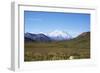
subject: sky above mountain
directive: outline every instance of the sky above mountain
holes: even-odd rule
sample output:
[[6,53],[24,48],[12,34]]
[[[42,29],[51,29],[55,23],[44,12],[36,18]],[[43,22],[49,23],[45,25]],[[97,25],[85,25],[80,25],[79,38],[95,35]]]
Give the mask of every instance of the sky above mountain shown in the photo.
[[24,18],[25,28],[25,32],[38,33],[42,32],[43,33],[48,33],[56,30],[63,31],[67,32],[74,37],[78,35],[83,32],[90,31],[90,14],[76,13],[69,13],[53,12],[45,12],[29,11],[24,11]]

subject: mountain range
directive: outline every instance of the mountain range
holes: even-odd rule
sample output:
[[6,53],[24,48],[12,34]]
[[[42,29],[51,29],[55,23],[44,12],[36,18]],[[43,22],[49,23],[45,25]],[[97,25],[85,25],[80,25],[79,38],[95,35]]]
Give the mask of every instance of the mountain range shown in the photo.
[[78,38],[83,37],[89,34],[91,32],[84,32],[79,35],[75,38],[72,38],[72,36],[66,32],[62,31],[54,30],[56,31],[51,32],[47,34],[42,33],[36,34],[32,33],[28,33],[28,32],[24,34],[25,41],[28,42],[44,42],[57,41],[61,41],[74,39]]
[[47,34],[43,33],[36,34],[32,33],[28,33],[28,32],[24,34],[25,38],[25,41],[32,41],[30,42],[34,41],[39,42],[44,42],[57,41],[68,40],[72,38],[71,35],[70,35],[67,33],[63,31],[60,31],[56,30]]

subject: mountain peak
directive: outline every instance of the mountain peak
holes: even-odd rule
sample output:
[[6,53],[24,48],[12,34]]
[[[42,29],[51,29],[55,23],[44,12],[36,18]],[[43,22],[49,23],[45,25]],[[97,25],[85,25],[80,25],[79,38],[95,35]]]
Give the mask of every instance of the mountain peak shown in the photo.
[[59,36],[57,35],[62,35],[67,34],[63,31],[57,30],[54,31],[50,33],[50,35]]
[[49,38],[50,37],[54,40],[66,40],[71,39],[71,36],[66,32],[58,30],[54,30],[53,32],[48,33]]

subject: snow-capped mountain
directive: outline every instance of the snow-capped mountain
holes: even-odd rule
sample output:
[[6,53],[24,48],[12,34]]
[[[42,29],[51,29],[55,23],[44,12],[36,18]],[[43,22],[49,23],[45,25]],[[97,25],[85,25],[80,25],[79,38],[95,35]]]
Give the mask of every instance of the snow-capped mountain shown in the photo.
[[61,31],[55,30],[55,31],[48,33],[40,33],[36,34],[32,33],[25,33],[25,41],[32,41],[43,42],[56,41],[69,40],[72,38],[69,34],[63,31]]
[[51,38],[53,40],[68,40],[72,38],[71,35],[70,36],[67,32],[56,30],[55,31],[48,33],[47,36]]

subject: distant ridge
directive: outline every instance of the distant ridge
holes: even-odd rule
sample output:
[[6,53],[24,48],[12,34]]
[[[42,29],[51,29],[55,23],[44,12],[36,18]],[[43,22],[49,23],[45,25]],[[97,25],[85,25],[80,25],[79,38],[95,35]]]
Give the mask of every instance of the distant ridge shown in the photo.
[[63,31],[60,31],[56,30],[47,34],[43,33],[36,34],[32,33],[28,33],[28,32],[24,34],[25,40],[26,42],[30,42],[28,41],[33,42],[31,41],[36,42],[44,42],[57,41],[70,40],[72,38],[71,35],[70,35],[67,33]]
[[50,38],[43,34],[42,33],[38,34],[26,33],[25,34],[25,41],[29,42],[29,41],[42,42],[50,42],[52,40]]
[[90,32],[84,32],[79,35],[77,36],[79,37],[86,36],[86,35],[90,36]]
[[77,36],[78,37],[72,38],[71,35],[65,32],[61,31],[55,31],[47,34],[41,33],[37,34],[31,33],[25,33],[24,37],[26,42],[45,42],[58,41],[72,40],[73,40],[80,41],[78,40],[86,39],[90,38],[90,32],[84,32]]

